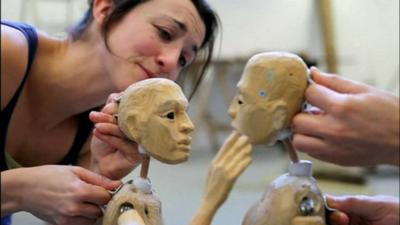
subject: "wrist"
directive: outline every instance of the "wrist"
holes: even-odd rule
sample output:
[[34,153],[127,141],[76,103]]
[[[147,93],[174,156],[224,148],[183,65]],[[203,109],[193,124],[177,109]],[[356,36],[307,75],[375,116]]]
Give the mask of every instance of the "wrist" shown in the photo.
[[204,201],[200,204],[200,206],[193,219],[192,220],[190,225],[210,225],[215,214],[218,208],[214,206],[207,203],[207,201],[202,200]]
[[97,160],[92,157],[90,161],[90,165],[89,170],[98,174],[101,174],[101,168],[100,170],[99,165],[100,165]]
[[219,206],[216,202],[209,199],[203,199],[202,203],[201,204],[202,214],[204,215],[212,218],[216,213],[216,212],[219,208]]
[[28,173],[25,172],[26,168],[19,168],[17,169],[13,169],[1,172],[1,214],[6,215],[14,213],[20,211],[22,211],[23,207],[23,193],[25,193],[23,189],[26,186],[24,182],[25,182],[24,175]]
[[109,169],[110,168],[103,164],[102,164],[97,160],[92,157],[89,169],[90,170],[93,172],[106,177],[110,179],[121,179],[121,178],[113,176],[113,171]]

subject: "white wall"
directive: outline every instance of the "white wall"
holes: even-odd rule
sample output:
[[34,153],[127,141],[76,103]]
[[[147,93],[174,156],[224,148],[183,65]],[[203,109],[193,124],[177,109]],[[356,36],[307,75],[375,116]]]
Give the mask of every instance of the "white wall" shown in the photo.
[[[255,52],[269,50],[286,50],[296,52],[304,52],[319,61],[321,69],[325,69],[324,60],[324,55],[318,10],[316,6],[316,0],[209,0],[210,4],[216,9],[220,16],[223,27],[222,39],[219,39],[219,58],[230,58],[240,56],[247,57]],[[398,94],[399,72],[399,0],[332,0],[336,47],[338,58],[340,74],[351,78],[370,83]],[[27,2],[28,0],[1,0],[1,14],[3,18],[20,20],[22,2]],[[29,0],[31,1],[47,2],[49,9],[41,11],[41,18],[55,18],[63,14],[61,7],[55,7],[54,0]],[[79,13],[84,10],[86,1],[82,0],[69,0],[74,2],[73,20],[79,19]],[[47,8],[42,2],[42,8]],[[28,21],[30,15],[26,15]]]
[[[214,0],[212,3],[220,15],[223,25],[223,34],[221,52],[222,57],[240,55],[245,56],[261,50],[287,50],[296,52],[303,51],[316,58],[323,64],[324,53],[320,28],[319,16],[315,0]],[[332,0],[332,5],[335,34],[336,49],[338,57],[339,66],[338,70],[342,75],[373,84],[394,92],[398,94],[399,74],[399,0]],[[323,70],[324,65],[320,64]]]

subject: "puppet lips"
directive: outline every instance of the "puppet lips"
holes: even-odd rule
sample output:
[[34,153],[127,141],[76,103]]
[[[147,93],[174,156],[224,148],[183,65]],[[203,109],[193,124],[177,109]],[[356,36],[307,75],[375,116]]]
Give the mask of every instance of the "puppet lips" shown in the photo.
[[189,152],[191,148],[190,145],[180,145],[179,144],[178,149],[183,151],[184,152]]
[[178,142],[178,145],[185,145],[189,146],[191,143],[191,137],[187,137],[189,138],[182,140]]
[[184,139],[178,142],[178,149],[179,149],[185,152],[189,152],[191,148],[190,143],[191,145],[191,138],[189,137],[186,139]]

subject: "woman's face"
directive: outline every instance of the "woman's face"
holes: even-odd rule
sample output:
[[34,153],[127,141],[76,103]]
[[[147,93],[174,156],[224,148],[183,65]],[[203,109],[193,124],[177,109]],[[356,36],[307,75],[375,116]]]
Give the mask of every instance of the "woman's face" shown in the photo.
[[137,6],[124,16],[122,20],[112,27],[108,34],[108,44],[110,49],[114,55],[107,53],[104,62],[107,66],[106,70],[110,76],[111,81],[119,91],[125,90],[132,83],[145,79],[155,77],[164,77],[172,80],[176,80],[179,73],[182,69],[193,61],[197,52],[201,45],[205,35],[205,27],[203,22],[195,7],[190,0],[151,0]]

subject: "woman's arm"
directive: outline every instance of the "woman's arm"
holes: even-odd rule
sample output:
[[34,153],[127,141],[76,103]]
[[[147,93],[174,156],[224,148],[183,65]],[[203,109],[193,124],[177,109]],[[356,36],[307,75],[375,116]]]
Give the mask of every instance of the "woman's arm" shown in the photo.
[[23,193],[23,180],[24,175],[22,169],[14,169],[1,172],[1,215],[6,215],[11,214],[15,212],[21,211],[22,205],[21,193]]
[[24,76],[28,61],[28,46],[27,41],[24,35],[19,31],[5,25],[1,25],[1,111],[7,105],[16,91],[20,84]]

